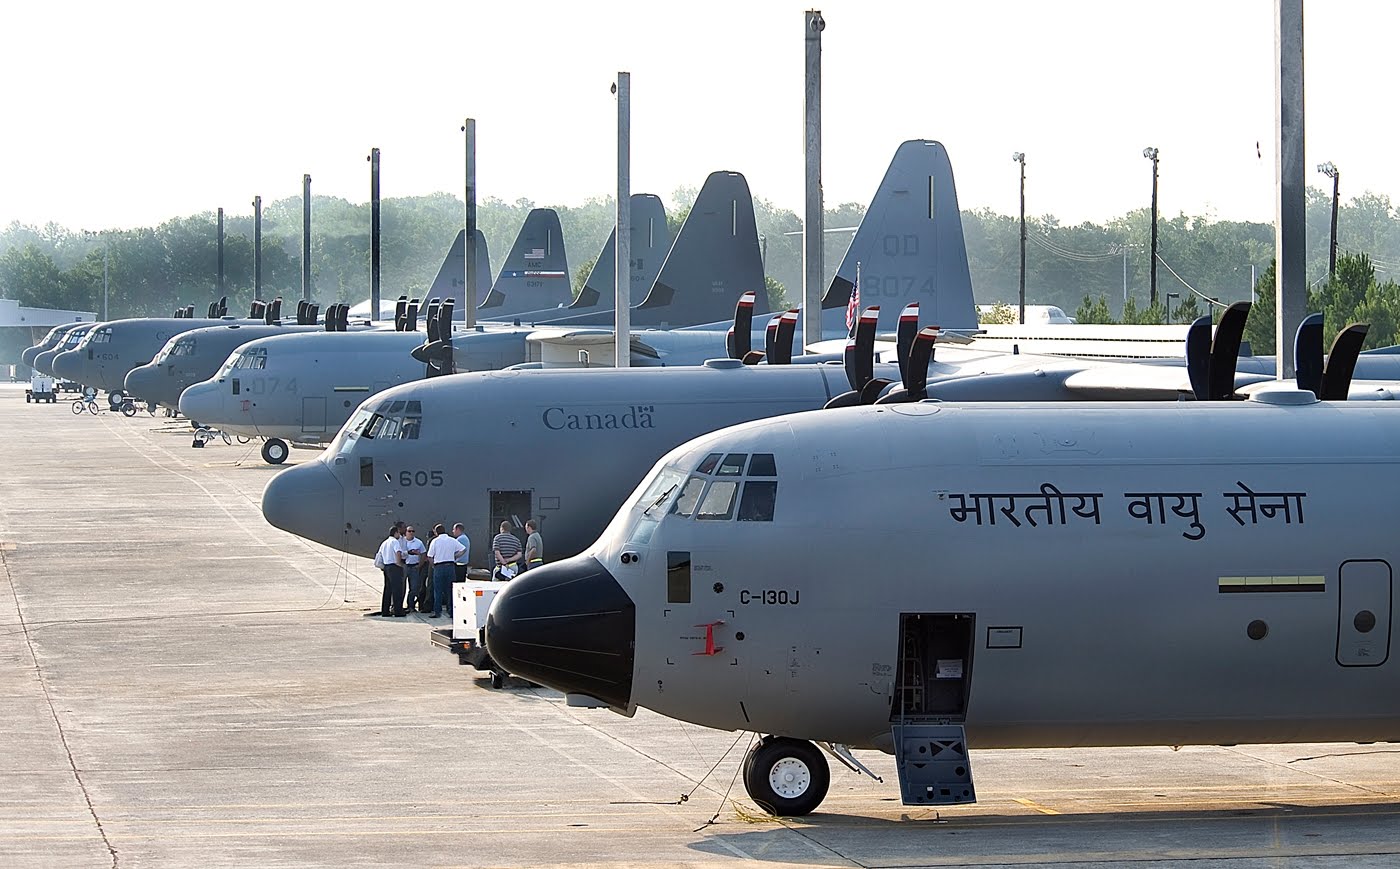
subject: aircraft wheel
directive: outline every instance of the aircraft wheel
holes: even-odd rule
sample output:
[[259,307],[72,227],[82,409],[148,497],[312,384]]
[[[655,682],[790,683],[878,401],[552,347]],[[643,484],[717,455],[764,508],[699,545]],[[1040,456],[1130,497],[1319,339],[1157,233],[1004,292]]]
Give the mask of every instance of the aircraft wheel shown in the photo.
[[263,445],[261,452],[262,458],[269,464],[278,465],[284,463],[289,453],[289,448],[283,440],[276,438],[268,439]]
[[115,411],[121,409],[125,398],[124,394],[118,390],[108,392],[108,397],[109,409]]
[[500,689],[504,687],[505,681],[505,674],[492,670],[490,676],[490,684],[493,689]]
[[768,737],[753,747],[744,763],[745,786],[750,798],[763,809],[779,816],[804,816],[816,809],[827,793],[830,780],[829,766],[820,750],[810,742],[784,737]]
[[136,416],[137,408],[135,402],[129,399],[127,399],[121,402],[120,409],[121,413],[128,418]]

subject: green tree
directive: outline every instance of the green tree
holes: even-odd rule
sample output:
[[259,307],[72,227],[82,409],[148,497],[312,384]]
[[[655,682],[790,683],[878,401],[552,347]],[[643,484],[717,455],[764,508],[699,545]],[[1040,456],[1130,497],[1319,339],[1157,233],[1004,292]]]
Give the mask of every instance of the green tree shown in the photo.
[[1117,322],[1113,317],[1104,294],[1100,294],[1093,298],[1086,294],[1076,310],[1075,317],[1076,321],[1081,324],[1113,324]]
[[587,279],[596,264],[598,257],[594,256],[583,262],[576,268],[573,278],[573,297],[577,298]]
[[765,285],[770,311],[782,311],[790,307],[784,285],[771,276],[765,276]]

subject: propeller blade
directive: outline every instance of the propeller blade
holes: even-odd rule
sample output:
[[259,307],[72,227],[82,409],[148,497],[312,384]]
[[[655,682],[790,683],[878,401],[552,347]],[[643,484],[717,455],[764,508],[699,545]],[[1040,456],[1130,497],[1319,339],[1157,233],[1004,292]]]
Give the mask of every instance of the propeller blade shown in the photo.
[[770,320],[765,329],[765,345],[764,356],[767,360],[775,358],[778,325],[781,315],[775,315]]
[[279,296],[274,298],[272,303],[273,317],[274,322],[280,321],[282,314],[282,298]]
[[195,306],[192,304],[186,306],[186,312],[185,314],[186,318],[193,318],[194,316]]
[[861,405],[861,393],[857,391],[854,390],[839,394],[833,397],[824,405],[824,409],[830,409],[846,407],[853,407]]
[[1324,314],[1314,313],[1309,315],[1301,322],[1295,335],[1294,359],[1296,381],[1299,389],[1310,391],[1320,396],[1323,388],[1324,367],[1323,344]]
[[857,378],[856,352],[857,342],[853,333],[847,340],[843,352],[843,368],[852,391],[858,392],[862,384]]
[[325,313],[324,322],[325,330],[328,332],[336,331],[335,324],[336,314],[338,305],[333,303],[327,307]]
[[1211,347],[1209,371],[1208,400],[1228,400],[1234,395],[1234,379],[1239,352],[1251,302],[1242,301],[1231,304],[1222,315],[1215,332]]
[[793,354],[793,341],[799,316],[799,309],[790,309],[779,316],[775,340],[775,352],[768,357],[768,364],[790,364]]
[[1197,318],[1189,327],[1185,343],[1185,356],[1190,383],[1196,400],[1204,401],[1209,399],[1210,380],[1209,376],[1211,351],[1212,325],[1210,315]]
[[227,296],[221,296],[219,303],[217,317],[223,317],[227,315]]
[[308,303],[306,318],[306,325],[317,325],[320,309],[319,304]]
[[860,404],[865,405],[875,404],[881,396],[885,389],[891,385],[893,381],[882,378],[873,378],[865,384],[860,393]]
[[397,332],[407,331],[407,321],[408,299],[404,296],[400,296],[395,305],[394,330]]
[[206,318],[211,319],[216,318],[217,302],[210,302],[206,310]]
[[274,314],[275,308],[273,304],[266,304],[264,307],[263,318],[265,324],[272,325],[275,320]]
[[745,354],[741,361],[745,365],[756,365],[763,361],[766,352],[757,350],[752,350]]
[[452,329],[452,322],[455,305],[455,300],[450,297],[443,301],[438,311],[439,327],[439,332],[441,340],[450,340]]
[[306,311],[309,304],[304,300],[298,300],[297,305],[296,321],[298,325],[304,325],[306,321],[305,322]]
[[1319,398],[1326,401],[1342,401],[1347,399],[1357,360],[1365,341],[1370,325],[1362,323],[1353,323],[1345,327],[1337,336],[1332,345],[1322,377]]
[[874,375],[874,345],[878,324],[880,307],[876,305],[867,308],[862,313],[856,325],[855,338],[855,349],[852,363],[855,379],[852,387],[861,391]]
[[907,361],[919,328],[919,303],[915,301],[906,305],[900,315],[897,330],[897,358],[900,374],[901,383],[908,387]]
[[919,331],[911,348],[908,369],[909,374],[906,387],[909,401],[920,401],[927,398],[927,382],[928,368],[933,359],[937,339],[940,329],[936,326],[930,326]]
[[404,331],[417,331],[419,315],[419,300],[415,298],[408,302],[406,307]]
[[261,311],[259,310],[262,303],[255,299],[250,305],[249,314],[249,319],[256,319],[261,317]]
[[752,348],[752,319],[756,296],[755,292],[749,291],[742,294],[736,306],[733,325],[727,338],[727,345],[730,359],[743,359]]

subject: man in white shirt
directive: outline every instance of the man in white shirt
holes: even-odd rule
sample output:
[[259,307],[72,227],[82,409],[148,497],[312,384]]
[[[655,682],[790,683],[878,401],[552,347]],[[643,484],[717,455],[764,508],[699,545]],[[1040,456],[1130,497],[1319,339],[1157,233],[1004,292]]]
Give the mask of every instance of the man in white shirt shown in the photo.
[[398,606],[403,596],[404,568],[398,528],[396,524],[390,528],[388,537],[381,543],[375,560],[382,565],[384,580],[380,617],[406,616],[405,611]]
[[406,611],[426,611],[428,590],[425,585],[424,560],[426,548],[423,542],[417,538],[415,528],[411,525],[407,525],[400,543],[404,558],[407,589],[405,607]]
[[447,534],[445,528],[441,523],[434,527],[435,535],[427,551],[427,555],[432,564],[433,606],[432,617],[437,618],[445,608],[450,620],[452,613],[452,584],[456,571],[456,558],[465,549],[457,539]]

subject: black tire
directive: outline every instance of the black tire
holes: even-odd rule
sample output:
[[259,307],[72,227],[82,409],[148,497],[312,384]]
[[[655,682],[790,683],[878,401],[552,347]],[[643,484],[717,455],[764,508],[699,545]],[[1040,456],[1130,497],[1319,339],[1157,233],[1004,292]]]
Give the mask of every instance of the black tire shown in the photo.
[[505,681],[505,674],[493,670],[490,675],[490,684],[493,689],[500,689],[504,687]]
[[118,390],[114,390],[109,392],[107,396],[110,410],[116,411],[121,409],[123,403],[126,399],[124,393]]
[[811,742],[784,737],[768,737],[753,747],[744,761],[743,771],[746,789],[751,799],[764,810],[778,816],[799,816],[808,814],[817,808],[827,794],[830,781],[829,767],[821,751]]
[[262,458],[269,464],[279,465],[285,462],[289,454],[289,449],[286,443],[278,438],[272,438],[264,442],[261,451]]
[[137,408],[135,402],[129,399],[122,401],[120,407],[121,413],[128,418],[136,416]]
[[83,413],[84,408],[84,400],[79,399],[72,402],[72,411],[75,415]]

